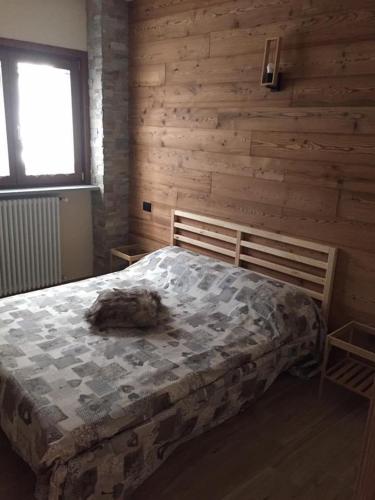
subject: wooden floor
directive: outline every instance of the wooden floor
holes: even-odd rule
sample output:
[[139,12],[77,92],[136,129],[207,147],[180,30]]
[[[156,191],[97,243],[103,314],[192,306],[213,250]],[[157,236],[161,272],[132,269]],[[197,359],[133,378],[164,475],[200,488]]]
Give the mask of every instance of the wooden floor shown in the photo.
[[[288,376],[282,376],[253,408],[201,437],[184,445],[137,491],[132,500],[348,500],[352,498],[367,410],[367,403],[358,397],[347,393],[339,388],[328,386],[322,403],[317,398],[317,383],[300,381]],[[32,474],[11,450],[4,436],[0,434],[0,500],[31,500],[34,482]]]

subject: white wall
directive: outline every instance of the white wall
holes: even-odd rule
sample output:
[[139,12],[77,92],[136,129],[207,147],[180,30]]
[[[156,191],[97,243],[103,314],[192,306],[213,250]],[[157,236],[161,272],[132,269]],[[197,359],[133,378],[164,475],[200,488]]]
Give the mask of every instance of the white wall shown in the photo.
[[60,194],[65,200],[60,203],[61,225],[61,241],[62,263],[62,271],[64,280],[70,281],[84,277],[92,276],[93,270],[93,231],[91,201],[91,192],[85,191],[67,191]]
[[[83,50],[87,50],[86,13],[86,0],[0,0],[0,37]],[[76,192],[68,191],[62,194],[66,198],[66,202],[61,204],[61,217],[62,259],[63,275],[66,280],[72,280],[92,275],[93,259],[91,198],[90,193],[85,191]]]
[[45,44],[75,49],[83,50],[87,50],[86,9],[86,0],[0,0],[0,37]]

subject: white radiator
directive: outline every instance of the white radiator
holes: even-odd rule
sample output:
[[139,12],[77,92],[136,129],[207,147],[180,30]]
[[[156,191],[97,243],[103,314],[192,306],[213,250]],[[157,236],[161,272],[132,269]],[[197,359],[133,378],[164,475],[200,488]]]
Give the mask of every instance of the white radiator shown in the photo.
[[37,198],[9,200],[0,200],[0,297],[53,285],[58,284],[62,282],[60,239],[60,202],[58,197],[47,197],[45,198]]

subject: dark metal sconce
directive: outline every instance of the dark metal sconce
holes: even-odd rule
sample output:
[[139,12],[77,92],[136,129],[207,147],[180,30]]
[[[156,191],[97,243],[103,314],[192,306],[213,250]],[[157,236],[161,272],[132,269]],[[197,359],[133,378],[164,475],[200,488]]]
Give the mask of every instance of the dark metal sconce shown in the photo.
[[261,86],[264,86],[268,88],[272,91],[281,91],[281,79],[282,75],[279,70],[280,59],[281,41],[281,37],[275,37],[266,39],[264,55],[262,69],[261,82]]

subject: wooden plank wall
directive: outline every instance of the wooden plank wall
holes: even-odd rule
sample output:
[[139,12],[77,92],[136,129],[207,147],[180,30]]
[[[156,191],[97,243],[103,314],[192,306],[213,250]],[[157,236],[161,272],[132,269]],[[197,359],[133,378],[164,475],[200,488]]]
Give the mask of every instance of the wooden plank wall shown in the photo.
[[[375,324],[375,0],[136,0],[131,6],[130,46],[131,68],[131,229],[137,240],[152,239],[151,247],[161,246],[169,241],[170,208],[177,207],[287,233],[335,245],[340,248],[331,321],[333,327],[351,318]],[[259,86],[261,64],[265,37],[279,34],[284,40],[281,61],[285,87],[278,94]],[[153,213],[142,212],[142,200],[153,202]]]

